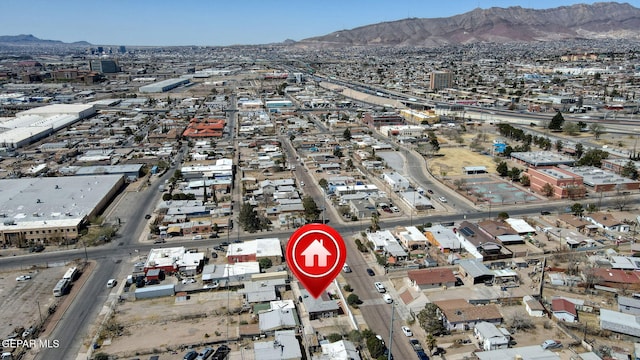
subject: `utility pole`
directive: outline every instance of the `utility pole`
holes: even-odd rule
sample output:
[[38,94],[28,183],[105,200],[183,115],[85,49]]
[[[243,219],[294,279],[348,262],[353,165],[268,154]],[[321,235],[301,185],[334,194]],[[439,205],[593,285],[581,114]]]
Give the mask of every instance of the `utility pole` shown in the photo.
[[391,360],[391,353],[393,337],[393,332],[394,312],[394,308],[395,302],[392,302],[391,305],[391,311],[392,309],[391,316],[391,322],[389,338],[389,345],[387,355],[387,360]]

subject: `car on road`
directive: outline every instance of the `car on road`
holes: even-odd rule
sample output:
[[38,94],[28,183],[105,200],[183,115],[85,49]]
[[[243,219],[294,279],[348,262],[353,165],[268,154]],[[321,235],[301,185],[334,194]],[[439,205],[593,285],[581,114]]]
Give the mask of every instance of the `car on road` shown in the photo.
[[399,208],[395,206],[394,206],[392,207],[391,208],[392,212],[396,213],[400,212]]
[[146,214],[145,217],[145,219],[149,220],[150,218],[151,220],[151,215],[150,214]]
[[16,278],[16,281],[26,281],[31,279],[31,276],[29,275],[21,275]]
[[194,360],[197,358],[198,354],[196,351],[192,350],[191,350],[184,355],[183,360]]
[[541,215],[549,215],[552,213],[548,211],[541,211],[541,213],[540,211]]
[[107,283],[107,287],[110,288],[112,288],[116,286],[117,282],[117,280],[115,279],[109,279]]
[[220,243],[220,246],[229,246],[229,242],[225,241],[224,241]]
[[304,187],[305,186],[305,182],[303,181],[301,181],[300,184],[301,187]]
[[374,269],[368,268],[367,267],[366,271],[369,276],[375,276],[375,272],[372,270]]
[[411,330],[408,326],[402,326],[401,329],[405,336],[409,337],[413,336],[413,334]]
[[545,349],[555,349],[562,348],[562,346],[563,346],[561,342],[555,340],[547,339],[549,340],[545,340],[541,345],[542,348]]
[[195,240],[199,240],[203,239],[203,236],[201,235],[194,235],[192,239]]
[[182,280],[182,284],[187,284],[196,283],[196,280],[193,278],[185,278],[183,279]]
[[214,246],[213,249],[217,251],[223,251],[223,248],[220,246]]
[[433,190],[429,189],[427,189],[427,192],[430,194],[434,194]]
[[351,273],[352,271],[348,264],[344,264],[343,267],[343,271],[346,273]]
[[393,298],[388,294],[384,294],[383,296],[383,300],[388,304],[394,303],[393,302]]
[[420,351],[416,351],[416,354],[419,360],[429,360],[429,358],[423,350],[418,350]]
[[414,351],[419,352],[417,351],[422,351],[424,350],[417,339],[413,338],[412,337],[409,341],[410,344]]
[[214,282],[206,284],[203,287],[203,289],[215,289],[219,287],[219,283],[218,281],[214,281]]
[[447,203],[447,199],[445,197],[441,196],[438,198],[439,201],[443,203]]
[[380,282],[375,282],[374,285],[376,289],[379,293],[385,293],[386,291],[385,285]]

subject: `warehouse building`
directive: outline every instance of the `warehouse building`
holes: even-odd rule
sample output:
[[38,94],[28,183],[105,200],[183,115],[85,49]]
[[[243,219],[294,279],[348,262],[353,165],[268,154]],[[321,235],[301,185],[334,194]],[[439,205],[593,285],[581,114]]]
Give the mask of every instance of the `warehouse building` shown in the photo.
[[183,78],[176,78],[172,79],[169,79],[150,84],[142,86],[138,89],[140,93],[160,93],[168,91],[178,87],[189,83],[189,79]]
[[5,121],[0,121],[0,147],[13,149],[22,147],[37,141],[52,134],[61,129],[93,115],[96,113],[94,105],[76,104],[54,104],[24,111],[17,113],[15,118],[12,118]]
[[52,244],[61,245],[75,242],[78,237],[79,230],[87,224],[90,218],[97,216],[110,202],[124,184],[124,177],[120,175],[49,177],[0,180],[0,216],[0,243],[9,246],[25,247],[41,244],[47,245]]

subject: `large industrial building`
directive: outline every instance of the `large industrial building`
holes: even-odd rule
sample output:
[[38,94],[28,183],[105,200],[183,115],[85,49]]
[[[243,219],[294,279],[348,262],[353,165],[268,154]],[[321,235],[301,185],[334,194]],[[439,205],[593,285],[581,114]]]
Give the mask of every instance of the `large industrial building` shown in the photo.
[[172,78],[174,79],[169,79],[142,86],[138,89],[140,93],[160,93],[168,91],[178,87],[185,84],[189,84],[189,79],[183,78]]
[[0,243],[20,247],[32,246],[37,244],[52,245],[59,245],[73,243],[78,237],[79,230],[93,217],[101,213],[104,208],[108,205],[124,184],[124,177],[120,175],[102,175],[97,176],[48,177],[0,180]]
[[24,111],[17,113],[15,118],[0,118],[0,147],[13,149],[22,147],[48,136],[55,132],[76,122],[94,115],[96,111],[93,105],[79,104],[54,104]]

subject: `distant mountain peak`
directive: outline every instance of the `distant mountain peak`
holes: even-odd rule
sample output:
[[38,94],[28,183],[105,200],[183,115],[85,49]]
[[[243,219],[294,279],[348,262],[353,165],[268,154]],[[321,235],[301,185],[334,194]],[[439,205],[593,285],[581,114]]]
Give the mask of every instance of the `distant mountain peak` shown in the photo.
[[296,46],[424,46],[429,47],[453,44],[464,44],[482,42],[504,43],[517,42],[532,42],[571,39],[600,39],[607,38],[640,40],[640,10],[627,3],[599,2],[592,4],[581,4],[538,10],[514,6],[506,8],[493,7],[486,9],[477,8],[466,13],[445,18],[412,18],[369,25],[347,30],[341,30],[325,35],[297,41]]
[[43,45],[78,46],[87,46],[92,44],[85,41],[81,41],[70,43],[65,43],[61,41],[57,40],[45,40],[38,38],[31,34],[22,34],[18,35],[4,35],[0,36],[0,44],[21,45]]

